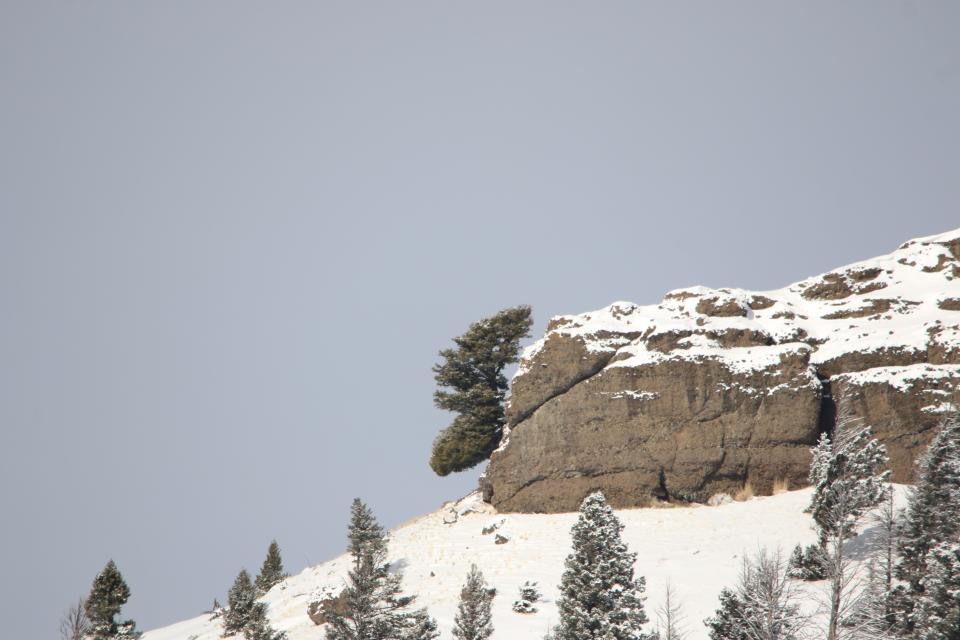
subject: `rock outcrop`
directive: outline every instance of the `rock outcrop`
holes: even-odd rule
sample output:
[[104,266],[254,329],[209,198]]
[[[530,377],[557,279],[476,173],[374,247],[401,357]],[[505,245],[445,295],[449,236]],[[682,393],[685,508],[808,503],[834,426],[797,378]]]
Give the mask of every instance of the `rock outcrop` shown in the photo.
[[823,431],[832,430],[838,410],[862,418],[888,447],[895,481],[910,481],[917,453],[926,445],[938,420],[953,407],[960,385],[960,238],[959,230],[906,243],[889,255],[861,262],[773,291],[758,293],[737,289],[688,288],[668,293],[659,305],[641,306],[620,301],[595,312],[551,319],[545,336],[526,350],[513,382],[506,433],[481,482],[486,500],[502,511],[553,512],[574,510],[585,495],[600,488],[616,507],[641,506],[658,497],[705,501],[718,492],[734,493],[749,483],[757,493],[769,493],[776,482],[805,485],[810,447]]

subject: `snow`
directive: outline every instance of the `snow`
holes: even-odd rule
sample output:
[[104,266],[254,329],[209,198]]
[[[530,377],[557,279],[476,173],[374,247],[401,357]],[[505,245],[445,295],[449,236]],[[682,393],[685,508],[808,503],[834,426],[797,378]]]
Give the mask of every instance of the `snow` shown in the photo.
[[[554,317],[547,335],[526,350],[515,377],[528,373],[547,338],[555,334],[582,340],[587,352],[611,354],[609,367],[640,366],[673,358],[701,361],[705,358],[719,358],[736,372],[758,371],[777,364],[781,349],[801,341],[810,345],[810,363],[816,366],[855,352],[865,353],[895,350],[913,354],[917,361],[925,360],[928,347],[934,342],[946,349],[960,349],[960,312],[941,309],[938,304],[943,298],[960,297],[960,263],[946,245],[960,238],[960,229],[911,241],[891,253],[836,269],[828,274],[812,277],[777,290],[757,292],[731,288],[712,289],[698,285],[669,292],[659,304],[643,306],[621,300],[595,312]],[[728,331],[750,331],[771,337],[775,345],[736,349],[724,348],[715,336]],[[803,292],[829,281],[841,281],[854,293],[841,299],[805,298]],[[717,306],[731,301],[744,310],[746,315],[710,316],[697,311],[698,303],[711,298]],[[669,355],[646,347],[649,338],[671,332],[687,335]],[[760,295],[774,303],[766,308],[749,308]],[[842,317],[873,309],[878,311],[862,317]]]
[[855,373],[841,374],[836,377],[857,385],[874,384],[886,384],[902,392],[908,392],[920,380],[928,381],[942,379],[952,380],[960,377],[960,365],[954,364],[948,364],[934,365],[922,363],[905,366],[898,366],[878,367]]
[[[436,617],[444,638],[449,638],[460,590],[471,563],[476,563],[498,593],[493,606],[495,639],[540,638],[556,621],[555,599],[565,557],[570,552],[570,530],[578,514],[498,514],[474,494],[458,502],[446,505],[391,532],[390,560],[403,567],[405,590],[419,595],[418,602]],[[742,556],[761,547],[780,548],[786,557],[795,545],[815,542],[812,518],[803,511],[810,501],[810,488],[711,507],[703,506],[620,510],[616,513],[625,525],[624,539],[638,555],[636,570],[647,579],[647,611],[650,616],[661,603],[668,579],[682,603],[693,640],[708,638],[701,621],[714,612],[721,587],[734,585]],[[322,640],[325,632],[311,622],[305,613],[309,602],[341,590],[349,561],[344,555],[307,569],[275,586],[265,597],[273,626],[287,632],[290,640]],[[145,633],[144,640],[216,640],[222,631],[219,623],[203,616]],[[534,614],[517,614],[510,609],[523,582],[537,581],[545,597]],[[454,524],[444,524],[444,516],[452,507],[460,516]],[[493,543],[497,532],[509,538],[509,543],[498,545]],[[483,528],[498,525],[495,533],[482,534]],[[857,538],[849,544],[862,546]],[[905,488],[899,487],[901,499]]]

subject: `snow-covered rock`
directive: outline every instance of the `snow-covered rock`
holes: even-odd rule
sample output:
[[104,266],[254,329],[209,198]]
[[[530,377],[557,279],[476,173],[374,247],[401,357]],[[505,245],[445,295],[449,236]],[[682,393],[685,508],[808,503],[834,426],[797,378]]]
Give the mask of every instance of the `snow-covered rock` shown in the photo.
[[938,417],[954,405],[953,396],[960,387],[960,230],[909,241],[890,254],[859,262],[770,292],[692,287],[669,292],[659,304],[644,306],[621,301],[594,312],[552,318],[545,336],[526,350],[513,383],[506,433],[488,468],[483,483],[485,498],[500,510],[530,512],[570,511],[592,490],[603,489],[614,506],[641,506],[665,488],[672,496],[704,501],[717,492],[734,493],[748,481],[758,493],[768,493],[779,479],[795,487],[805,483],[809,447],[834,421],[838,404],[871,421],[890,450],[895,480],[910,481],[916,452],[924,446]]

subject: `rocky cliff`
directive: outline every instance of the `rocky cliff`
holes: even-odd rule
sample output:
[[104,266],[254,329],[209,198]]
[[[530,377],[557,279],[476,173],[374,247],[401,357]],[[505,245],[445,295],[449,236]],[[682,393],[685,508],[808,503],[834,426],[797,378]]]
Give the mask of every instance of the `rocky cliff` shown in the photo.
[[658,496],[703,501],[718,492],[734,493],[748,483],[759,493],[768,493],[777,481],[805,485],[810,448],[821,432],[832,429],[837,412],[848,411],[870,425],[889,449],[894,480],[910,481],[914,460],[942,415],[953,409],[955,395],[960,389],[960,229],[943,234],[909,241],[890,254],[844,267],[775,291],[757,292],[696,287],[669,292],[659,304],[643,306],[620,301],[596,312],[552,318],[544,337],[527,349],[513,381],[506,433],[481,482],[485,499],[501,511],[550,512],[574,510],[586,494],[600,488],[617,507],[642,506]]

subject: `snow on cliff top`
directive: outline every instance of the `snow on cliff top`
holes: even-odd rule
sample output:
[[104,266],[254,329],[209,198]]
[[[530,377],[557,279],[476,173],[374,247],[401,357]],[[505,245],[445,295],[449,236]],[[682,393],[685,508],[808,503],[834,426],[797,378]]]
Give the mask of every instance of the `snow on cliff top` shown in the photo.
[[[960,229],[908,241],[890,254],[854,263],[773,291],[754,292],[735,288],[712,289],[698,285],[668,292],[659,304],[642,306],[623,300],[589,313],[553,317],[546,335],[526,349],[516,376],[523,376],[551,334],[582,338],[586,351],[615,353],[610,366],[636,366],[671,358],[731,357],[738,368],[763,368],[770,365],[772,355],[762,347],[747,354],[722,346],[716,337],[728,332],[753,332],[754,338],[775,346],[800,342],[812,346],[811,365],[823,364],[853,352],[892,350],[907,352],[926,351],[932,342],[949,351],[960,346]],[[647,348],[650,339],[670,333],[687,334],[692,332],[701,336],[666,353]]]
[[[475,494],[392,531],[389,559],[404,571],[404,587],[437,619],[443,638],[449,638],[461,585],[472,562],[477,564],[498,594],[494,601],[495,639],[539,639],[557,621],[555,603],[564,560],[570,549],[570,530],[578,514],[497,514]],[[636,570],[647,579],[647,613],[653,621],[668,579],[682,602],[692,640],[708,638],[701,621],[714,613],[721,588],[734,585],[743,555],[764,547],[782,550],[786,557],[796,544],[809,544],[816,540],[811,517],[803,511],[810,501],[810,488],[726,505],[622,510],[616,512],[625,525],[624,538],[637,556]],[[290,640],[323,640],[324,629],[313,624],[306,614],[310,602],[341,591],[350,559],[345,555],[310,568],[281,582],[264,597],[273,626],[287,632]],[[206,615],[145,633],[143,640],[217,640],[222,632],[221,622]],[[510,610],[521,584],[527,580],[537,581],[545,597],[536,614],[522,615]],[[854,558],[870,533],[850,542]],[[443,523],[452,508],[459,514],[455,524]],[[494,544],[498,532],[510,539],[506,544]],[[483,528],[498,524],[497,532],[483,535]]]

